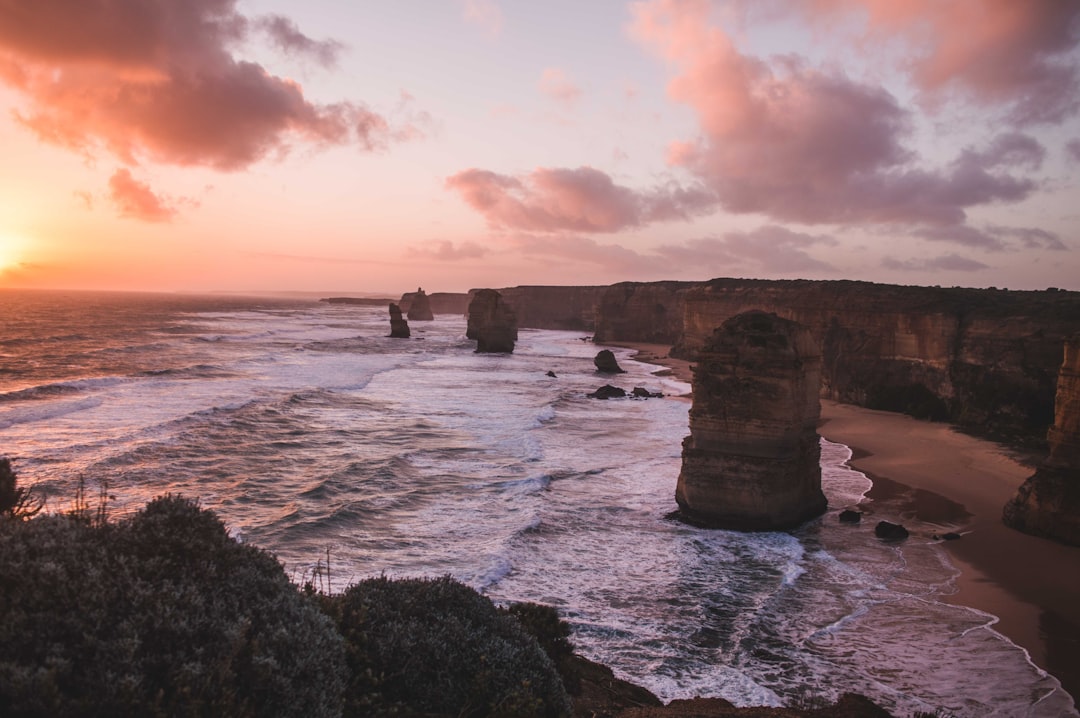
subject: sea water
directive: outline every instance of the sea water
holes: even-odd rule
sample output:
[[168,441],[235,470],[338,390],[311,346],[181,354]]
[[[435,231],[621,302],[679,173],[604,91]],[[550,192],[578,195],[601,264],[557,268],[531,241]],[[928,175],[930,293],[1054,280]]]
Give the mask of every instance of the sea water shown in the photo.
[[[995,616],[943,602],[955,589],[956,571],[939,545],[924,537],[949,526],[913,526],[913,537],[900,545],[877,541],[869,526],[841,525],[836,512],[864,501],[872,482],[847,466],[848,447],[822,440],[822,472],[829,513],[793,532],[751,534],[694,528],[670,519],[683,439],[688,432],[688,387],[615,350],[626,374],[605,378],[594,371],[595,345],[579,332],[522,330],[513,355],[477,355],[460,316],[439,315],[433,322],[411,322],[411,339],[391,339],[386,309],[297,299],[4,291],[0,293],[0,451],[54,511],[69,508],[80,482],[118,518],[166,492],[193,497],[220,515],[236,538],[273,550],[292,577],[337,591],[367,576],[453,576],[500,602],[531,601],[554,605],[570,624],[578,651],[667,699],[717,695],[740,705],[781,705],[861,692],[900,716],[922,711],[965,716],[1077,716],[1070,697],[1018,647],[994,629]],[[665,398],[596,401],[585,395],[605,383],[665,393]],[[873,506],[877,518],[900,520],[887,503]]]

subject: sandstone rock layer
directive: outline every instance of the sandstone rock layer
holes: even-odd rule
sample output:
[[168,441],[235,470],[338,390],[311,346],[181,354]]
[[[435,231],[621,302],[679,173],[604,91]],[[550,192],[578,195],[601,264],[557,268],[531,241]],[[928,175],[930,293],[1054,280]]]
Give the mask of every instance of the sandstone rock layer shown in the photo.
[[469,305],[466,337],[477,341],[476,352],[487,353],[509,353],[513,351],[517,337],[517,319],[513,310],[502,298],[498,291],[491,289],[476,290]]
[[719,327],[699,353],[693,384],[694,401],[690,413],[690,435],[683,441],[683,459],[676,494],[682,517],[693,523],[740,530],[780,530],[791,528],[822,513],[828,504],[821,490],[820,447],[816,428],[820,414],[819,389],[822,357],[808,329],[771,313],[751,311],[731,318]]
[[1016,496],[1004,507],[1003,518],[1006,524],[1024,532],[1049,538],[1073,545],[1080,545],[1080,337],[1065,343],[1064,357],[1057,382],[1054,423],[1048,432],[1049,456],[1020,488]]

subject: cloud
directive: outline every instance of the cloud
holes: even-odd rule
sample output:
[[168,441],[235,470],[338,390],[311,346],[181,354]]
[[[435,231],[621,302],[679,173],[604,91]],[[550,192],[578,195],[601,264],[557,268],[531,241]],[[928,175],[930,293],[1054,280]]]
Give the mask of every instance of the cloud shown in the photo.
[[[237,11],[235,0],[161,0],[149,3],[102,0],[36,0],[32,3],[0,2],[0,79],[21,92],[29,103],[16,117],[43,140],[89,154],[103,147],[129,165],[143,159],[186,166],[195,165],[238,171],[268,156],[281,156],[297,141],[321,145],[354,145],[366,150],[380,149],[396,138],[388,119],[360,104],[345,101],[323,105],[311,103],[296,82],[270,74],[260,65],[234,57],[233,51],[248,35],[253,23]],[[283,17],[254,22],[288,50],[334,58],[333,44],[310,41]]]
[[1080,139],[1074,139],[1067,142],[1065,148],[1067,157],[1074,162],[1080,163]]
[[582,91],[560,68],[547,68],[543,71],[539,84],[540,91],[554,100],[568,107],[573,106],[582,95]]
[[758,270],[784,274],[814,271],[825,272],[834,270],[832,266],[811,256],[807,250],[821,246],[831,247],[837,244],[832,237],[797,232],[775,225],[766,225],[748,232],[729,232],[719,238],[706,238],[690,240],[680,245],[663,245],[657,249],[658,254],[677,265],[695,267],[712,271],[730,271],[740,269]]
[[423,247],[409,248],[407,254],[412,257],[423,257],[436,259],[442,261],[457,261],[480,258],[488,254],[488,249],[474,242],[466,241],[458,245],[448,240],[439,240],[426,243]]
[[913,117],[883,88],[854,81],[838,71],[823,72],[809,67],[798,57],[784,56],[769,63],[740,53],[724,30],[709,25],[709,4],[698,0],[660,0],[634,5],[633,35],[665,58],[677,70],[667,89],[671,98],[691,107],[697,115],[701,136],[671,145],[668,161],[697,175],[713,190],[724,209],[737,213],[760,213],[777,220],[807,223],[923,223],[959,225],[966,221],[966,208],[987,203],[1022,200],[1037,188],[1034,182],[1009,172],[1034,168],[1042,159],[1042,147],[1029,137],[1009,132],[982,150],[967,149],[942,170],[928,170],[915,166],[916,156],[905,147]]
[[608,244],[600,243],[590,238],[566,234],[560,235],[517,235],[510,240],[524,255],[556,265],[566,263],[595,265],[611,273],[632,276],[654,272],[657,268],[657,257],[642,254],[619,244]]
[[515,177],[475,168],[460,172],[446,179],[446,186],[459,193],[471,207],[485,216],[491,226],[533,232],[615,232],[662,220],[683,219],[711,211],[716,203],[711,194],[701,187],[683,187],[673,184],[660,185],[649,191],[639,191],[616,184],[608,174],[590,167],[573,168],[538,168],[527,175]]
[[258,18],[256,23],[271,39],[277,47],[287,53],[311,57],[325,67],[335,67],[345,45],[335,40],[316,41],[303,34],[291,19],[278,15],[269,15]]
[[504,18],[501,8],[495,0],[464,0],[463,5],[464,16],[467,21],[479,27],[490,37],[496,37],[501,34],[504,23]]
[[950,92],[957,92],[981,105],[1007,107],[1009,119],[1017,125],[1061,122],[1080,109],[1080,74],[1074,54],[1080,44],[1080,3],[1064,0],[949,0],[818,0],[809,6],[818,14],[829,16],[839,11],[867,12],[870,32],[880,37],[904,37],[915,51],[910,68],[912,79],[931,101],[939,101]]
[[163,223],[172,221],[177,213],[177,209],[169,204],[168,200],[154,193],[148,185],[135,179],[127,168],[119,168],[109,180],[109,190],[110,198],[117,207],[121,217],[137,219],[148,222]]
[[83,190],[76,190],[72,192],[86,210],[92,210],[94,203],[92,194],[90,192]]
[[971,272],[990,268],[989,266],[979,261],[953,254],[949,254],[935,258],[900,260],[890,257],[883,259],[882,266],[888,269],[903,271],[925,272],[934,270]]
[[991,251],[998,251],[1010,249],[1013,243],[1017,242],[1026,249],[1039,249],[1055,251],[1062,251],[1068,249],[1057,234],[1037,228],[1008,227],[992,225],[980,229],[969,225],[952,225],[947,226],[917,227],[912,232],[915,236],[931,241],[943,241]]

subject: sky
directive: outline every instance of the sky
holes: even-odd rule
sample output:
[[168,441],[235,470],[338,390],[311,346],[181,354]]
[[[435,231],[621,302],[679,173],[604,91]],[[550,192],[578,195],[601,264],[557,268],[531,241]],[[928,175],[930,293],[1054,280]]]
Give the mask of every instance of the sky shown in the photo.
[[703,280],[715,277],[846,279],[921,285],[1080,290],[1080,0],[589,0],[394,0],[0,0],[0,288],[335,292],[394,296],[422,285],[428,292],[535,284],[604,285],[620,281]]

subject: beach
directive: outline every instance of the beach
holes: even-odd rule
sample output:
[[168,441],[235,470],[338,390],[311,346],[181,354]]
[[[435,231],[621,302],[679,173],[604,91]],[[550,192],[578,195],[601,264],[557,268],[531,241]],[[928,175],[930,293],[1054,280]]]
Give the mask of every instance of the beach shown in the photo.
[[[872,511],[874,502],[899,502],[905,515],[961,533],[961,539],[943,543],[959,573],[955,593],[946,600],[997,616],[996,630],[1026,650],[1035,664],[1055,676],[1075,699],[1080,695],[1080,549],[1020,533],[1002,524],[1001,509],[1033,470],[1035,457],[1021,455],[1000,444],[961,433],[948,424],[924,421],[901,415],[823,400],[819,433],[827,440],[847,445],[853,453],[850,465],[874,481],[863,508]],[[668,346],[652,344],[622,344],[637,351],[635,360],[663,365],[676,377],[690,383],[692,379],[691,362],[668,357]],[[934,540],[930,537],[913,536],[911,540]]]

